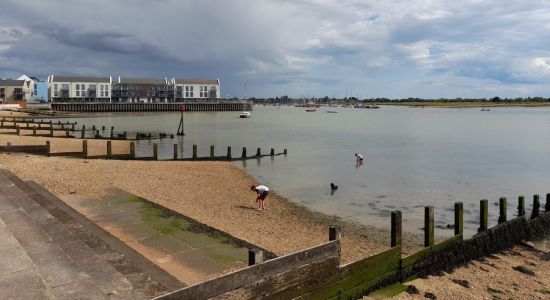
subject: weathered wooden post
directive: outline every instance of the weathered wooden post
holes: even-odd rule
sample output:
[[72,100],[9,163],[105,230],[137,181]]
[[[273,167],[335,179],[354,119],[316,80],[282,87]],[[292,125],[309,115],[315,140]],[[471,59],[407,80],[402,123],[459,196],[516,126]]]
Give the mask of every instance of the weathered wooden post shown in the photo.
[[82,143],[83,141],[82,147],[83,145],[83,157],[86,158],[88,157],[88,149],[87,140],[83,140]]
[[248,266],[250,266],[264,262],[263,261],[263,251],[258,249],[249,249],[248,254]]
[[507,221],[507,201],[506,197],[500,197],[499,200],[499,215],[498,224],[503,223]]
[[66,135],[66,137],[70,137],[70,133],[69,129],[66,129],[66,133],[65,131]]
[[61,124],[61,129],[65,129],[65,128],[64,124]]
[[0,123],[0,125],[3,129],[4,125],[4,120],[1,120]]
[[548,211],[546,212],[550,211],[550,193],[547,193],[546,196],[545,211]]
[[213,158],[214,158],[215,154],[215,147],[216,146],[212,145],[210,147],[210,157]]
[[148,133],[148,140],[151,140],[152,138],[152,134],[150,133]]
[[75,124],[77,123],[73,123],[71,126],[71,130],[74,131],[75,131]]
[[231,153],[232,151],[231,146],[228,146],[227,151],[227,159],[230,160],[232,159],[232,153]]
[[114,135],[114,126],[111,126],[110,133],[110,138],[113,139]]
[[46,141],[47,155],[49,157],[50,157],[51,149],[51,145],[50,141]]
[[126,140],[127,138],[127,131],[124,131],[123,134],[123,139]]
[[484,199],[480,201],[480,228],[479,226],[478,232],[486,231],[488,228],[488,200]]
[[178,159],[178,144],[174,144],[173,147],[173,159],[176,160]]
[[42,125],[41,127],[42,123],[38,123],[38,129],[41,129]]
[[531,219],[533,219],[539,216],[540,205],[539,196],[540,195],[536,194],[533,197],[533,208],[531,216]]
[[241,158],[244,159],[246,159],[247,155],[247,151],[246,147],[243,147],[242,150],[242,154]]
[[81,139],[84,139],[85,135],[85,125],[82,125],[81,132]]
[[102,128],[102,131],[105,131],[105,126],[103,124]]
[[108,140],[110,141],[107,141],[107,158],[112,158],[112,141]]
[[464,226],[463,225],[463,203],[461,202],[456,202],[454,206],[454,233],[455,235],[459,235],[463,234],[463,230]]
[[391,247],[400,246],[402,243],[402,218],[401,211],[396,210],[396,211],[391,212]]
[[330,226],[329,229],[329,241],[340,240],[341,238],[341,229],[336,227]]
[[153,145],[153,158],[154,160],[158,160],[158,145],[159,144],[155,143]]
[[271,148],[270,152],[270,156],[274,156],[275,154],[274,148]]
[[54,132],[53,127],[50,127],[50,132],[49,136],[52,137],[54,136]]
[[20,129],[19,125],[17,125],[16,130],[17,135],[20,135]]
[[96,130],[96,128],[95,123],[92,127],[92,131],[95,132]]
[[518,212],[518,217],[526,216],[525,215],[525,201],[524,196],[519,196],[518,199],[518,208],[517,206]]
[[287,155],[287,149],[283,149],[285,150],[283,152],[286,157]]
[[29,129],[30,129],[30,123],[28,120],[26,123],[26,128]]
[[197,145],[195,144],[193,144],[193,149],[192,158],[195,159],[197,158]]
[[37,134],[37,127],[35,126],[33,126],[33,136],[36,136]]
[[428,247],[433,245],[434,243],[434,207],[432,206],[427,206],[425,207],[424,218],[424,247]]
[[135,159],[136,157],[135,148],[135,144],[136,143],[132,142],[130,144],[130,155],[131,159]]
[[257,148],[257,151],[256,156],[259,157],[261,156],[261,148]]

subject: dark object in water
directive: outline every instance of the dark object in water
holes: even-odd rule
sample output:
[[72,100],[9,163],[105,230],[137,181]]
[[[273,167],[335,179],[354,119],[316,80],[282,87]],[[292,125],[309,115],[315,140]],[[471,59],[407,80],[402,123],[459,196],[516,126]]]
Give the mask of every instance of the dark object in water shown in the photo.
[[338,189],[338,185],[337,187],[334,183],[330,183],[331,189],[331,190],[335,190]]
[[165,133],[159,133],[159,137],[162,138],[166,138],[167,136],[167,134]]
[[174,135],[172,133],[170,136],[170,139],[173,139],[174,137]]

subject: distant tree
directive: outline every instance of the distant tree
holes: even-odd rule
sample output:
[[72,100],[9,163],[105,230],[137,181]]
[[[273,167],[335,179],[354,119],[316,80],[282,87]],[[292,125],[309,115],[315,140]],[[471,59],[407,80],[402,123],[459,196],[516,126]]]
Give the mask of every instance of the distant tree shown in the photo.
[[499,102],[502,100],[497,96],[492,98],[491,97],[491,102]]

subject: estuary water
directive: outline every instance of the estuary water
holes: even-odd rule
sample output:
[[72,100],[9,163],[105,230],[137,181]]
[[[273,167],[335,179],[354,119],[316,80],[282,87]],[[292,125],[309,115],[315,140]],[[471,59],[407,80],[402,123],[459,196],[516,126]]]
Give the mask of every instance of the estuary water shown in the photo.
[[[304,108],[289,107],[255,106],[250,119],[238,119],[239,112],[184,112],[185,137],[160,140],[161,158],[171,158],[174,143],[182,144],[185,158],[190,156],[192,144],[198,144],[199,156],[209,156],[211,144],[216,146],[216,155],[225,155],[228,146],[232,146],[232,156],[240,156],[242,147],[247,147],[249,156],[254,154],[259,146],[266,155],[272,147],[278,152],[288,148],[288,156],[278,156],[234,163],[282,196],[316,211],[339,216],[347,220],[389,228],[391,211],[398,209],[403,212],[404,230],[419,233],[423,225],[424,205],[435,206],[436,235],[445,236],[453,234],[446,226],[453,223],[453,205],[457,200],[464,203],[466,233],[472,234],[478,226],[480,199],[489,199],[489,216],[491,225],[496,224],[498,216],[498,197],[508,197],[508,217],[515,217],[518,196],[524,194],[529,214],[533,194],[540,194],[542,204],[550,187],[550,108],[493,108],[489,111],[482,111],[478,108],[459,109],[398,107],[384,106],[380,109],[320,108],[315,112],[306,112]],[[99,113],[91,118],[76,119],[80,124],[113,127],[117,130],[175,133],[181,116],[178,112],[155,113]],[[138,142],[138,151],[150,155],[153,141]],[[357,151],[365,156],[363,165],[357,165],[354,156]],[[330,182],[335,183],[339,188],[331,193]],[[326,113],[327,109],[335,110],[339,113]]]

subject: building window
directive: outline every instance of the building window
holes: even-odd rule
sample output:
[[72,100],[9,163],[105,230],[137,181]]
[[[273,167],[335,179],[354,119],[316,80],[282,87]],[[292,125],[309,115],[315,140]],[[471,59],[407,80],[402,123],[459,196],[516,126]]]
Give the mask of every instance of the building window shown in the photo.
[[80,90],[80,85],[78,84],[76,84],[76,90]]
[[106,89],[105,93],[105,97],[109,97],[109,93]]
[[79,97],[80,95],[80,91],[78,90],[76,90],[76,96]]

